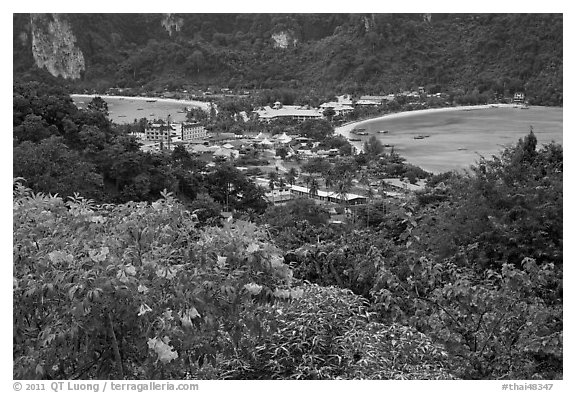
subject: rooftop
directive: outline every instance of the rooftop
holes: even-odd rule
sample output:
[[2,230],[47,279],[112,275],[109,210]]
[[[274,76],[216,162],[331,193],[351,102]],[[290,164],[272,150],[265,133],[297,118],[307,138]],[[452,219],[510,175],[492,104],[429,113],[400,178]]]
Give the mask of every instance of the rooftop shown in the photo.
[[322,118],[322,115],[318,109],[307,109],[306,107],[296,106],[283,106],[280,108],[274,109],[269,106],[263,108],[255,111],[253,111],[259,115],[260,119],[271,119],[279,117],[303,117],[318,118]]
[[[338,193],[319,190],[318,189],[317,194],[320,197],[329,197],[333,198],[340,199],[340,195]],[[364,196],[359,195],[351,193],[346,193],[346,200],[349,201],[356,199],[366,199],[366,197]],[[297,191],[304,193],[309,193],[309,188],[295,185],[291,185],[293,186],[290,186],[292,190]]]

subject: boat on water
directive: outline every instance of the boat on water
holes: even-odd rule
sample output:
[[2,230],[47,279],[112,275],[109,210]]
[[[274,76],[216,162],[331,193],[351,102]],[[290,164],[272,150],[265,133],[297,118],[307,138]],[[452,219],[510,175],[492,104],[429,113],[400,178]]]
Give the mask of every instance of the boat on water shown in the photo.
[[414,136],[413,139],[422,139],[426,138],[426,136],[420,135],[416,136]]
[[359,142],[362,140],[359,138],[349,138],[348,140],[352,142]]
[[388,144],[384,144],[384,147],[389,148],[395,147],[393,146],[395,145]]
[[152,103],[157,102],[157,100],[146,100],[146,102]]
[[386,134],[390,132],[387,130],[379,130],[378,133],[381,134]]
[[359,132],[355,133],[358,135],[364,135],[362,136],[369,135],[369,133],[364,131]]
[[522,109],[529,109],[528,105],[523,105],[519,108]]
[[362,134],[365,130],[364,128],[360,128],[356,129],[356,128],[350,131],[351,134],[362,135],[364,134]]
[[143,110],[143,108],[137,108],[137,110]]

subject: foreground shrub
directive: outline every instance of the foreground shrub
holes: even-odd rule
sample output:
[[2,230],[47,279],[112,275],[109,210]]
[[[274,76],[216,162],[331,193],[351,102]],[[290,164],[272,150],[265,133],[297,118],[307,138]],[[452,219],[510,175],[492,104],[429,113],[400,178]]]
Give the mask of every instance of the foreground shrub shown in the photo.
[[34,194],[17,182],[15,186],[13,209],[14,279],[13,303],[14,349],[14,379],[86,379],[95,378],[118,379],[181,379],[195,376],[203,363],[215,365],[217,357],[233,354],[241,338],[259,330],[261,319],[257,312],[259,303],[273,299],[281,288],[287,290],[292,274],[278,251],[254,225],[240,222],[198,231],[190,214],[168,194],[155,203],[129,203],[122,205],[96,206],[91,201],[76,197],[67,202],[58,197]]
[[446,379],[452,376],[444,369],[447,355],[440,346],[432,344],[429,338],[411,328],[395,324],[389,326],[371,321],[373,317],[367,310],[367,301],[348,290],[307,284],[295,290],[297,298],[262,307],[262,312],[265,316],[273,333],[254,343],[255,349],[249,356],[239,357],[228,362],[225,377],[236,379]]

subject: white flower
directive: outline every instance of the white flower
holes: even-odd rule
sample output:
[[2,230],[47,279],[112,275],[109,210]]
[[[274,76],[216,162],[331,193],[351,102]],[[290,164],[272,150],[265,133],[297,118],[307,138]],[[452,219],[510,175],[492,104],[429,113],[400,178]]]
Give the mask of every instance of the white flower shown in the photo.
[[249,253],[253,253],[259,250],[259,245],[255,243],[251,243],[247,248],[246,251]]
[[304,292],[305,291],[301,288],[297,289],[292,289],[290,294],[293,299],[301,298],[303,296]]
[[126,265],[125,272],[128,274],[134,276],[136,274],[136,270],[134,266],[130,265],[128,265],[127,267]]
[[178,354],[169,344],[169,338],[165,336],[164,340],[160,340],[157,338],[149,339],[148,344],[149,348],[155,352],[158,356],[158,360],[165,364],[177,358],[178,358]]
[[200,317],[200,315],[195,307],[192,307],[192,309],[190,309],[188,313],[192,319],[194,319]]
[[148,312],[152,311],[152,309],[145,303],[140,306],[138,316],[141,316]]
[[244,289],[246,289],[250,294],[254,295],[258,295],[262,290],[262,286],[254,283],[249,283],[244,285]]
[[277,287],[273,293],[274,296],[278,298],[287,299],[290,297],[290,291],[283,289],[279,289]]
[[216,263],[219,268],[223,269],[226,265],[227,257],[218,256],[217,258],[217,262]]

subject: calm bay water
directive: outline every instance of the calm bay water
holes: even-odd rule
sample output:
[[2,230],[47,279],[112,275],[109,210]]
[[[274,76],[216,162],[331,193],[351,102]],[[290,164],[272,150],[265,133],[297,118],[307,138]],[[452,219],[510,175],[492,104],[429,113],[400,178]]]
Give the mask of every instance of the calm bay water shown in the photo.
[[[455,111],[418,113],[414,112],[410,115],[369,120],[356,125],[355,128],[364,128],[370,135],[360,137],[363,141],[354,143],[359,147],[374,133],[383,144],[393,145],[395,150],[409,162],[435,173],[466,168],[478,161],[481,155],[488,158],[502,150],[506,146],[514,145],[521,138],[527,135],[532,127],[540,145],[551,142],[563,143],[563,109],[554,107],[532,107],[525,109],[500,107],[494,108]],[[378,130],[388,130],[388,134],[378,134]],[[429,136],[423,139],[413,139],[418,135]],[[349,131],[343,131],[343,135],[350,136]]]

